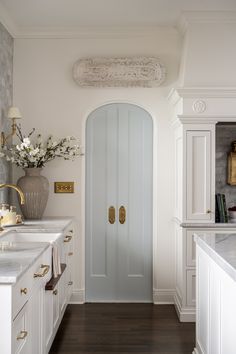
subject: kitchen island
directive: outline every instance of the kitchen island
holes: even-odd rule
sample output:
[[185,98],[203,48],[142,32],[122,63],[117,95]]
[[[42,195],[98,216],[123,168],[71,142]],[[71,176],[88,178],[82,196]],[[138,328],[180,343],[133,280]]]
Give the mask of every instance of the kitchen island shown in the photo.
[[195,234],[196,250],[197,273],[196,300],[197,304],[196,323],[196,348],[193,350],[195,354],[236,354],[236,233],[232,234],[212,232],[207,234]]

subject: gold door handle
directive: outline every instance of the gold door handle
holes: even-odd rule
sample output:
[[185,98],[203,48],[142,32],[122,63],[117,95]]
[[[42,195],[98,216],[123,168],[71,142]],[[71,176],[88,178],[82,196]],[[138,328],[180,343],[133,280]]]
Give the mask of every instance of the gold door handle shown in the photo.
[[115,210],[114,206],[110,206],[108,210],[108,219],[110,224],[114,224],[115,222]]
[[26,331],[20,331],[19,335],[17,336],[17,340],[21,340],[25,339],[28,334],[28,332]]
[[41,269],[43,269],[43,271],[41,274],[40,272],[34,273],[34,278],[39,277],[43,277],[49,272],[50,266],[48,265],[44,265],[42,264],[40,268]]
[[119,220],[120,224],[124,224],[126,220],[126,210],[124,206],[121,206],[119,209]]
[[71,241],[72,237],[71,235],[67,235],[64,239],[64,243],[69,242]]

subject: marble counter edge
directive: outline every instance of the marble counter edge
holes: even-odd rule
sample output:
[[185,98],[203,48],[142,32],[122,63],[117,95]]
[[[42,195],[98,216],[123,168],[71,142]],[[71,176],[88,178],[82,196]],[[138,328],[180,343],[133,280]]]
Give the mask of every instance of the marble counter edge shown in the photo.
[[[5,276],[0,276],[0,284],[3,285],[7,285],[14,286],[20,279],[37,260],[49,247],[52,247],[50,243],[48,242],[36,242],[38,243],[36,244],[41,244],[42,246],[41,250],[35,256],[31,258],[31,260],[20,273],[15,276],[11,276],[3,275]],[[34,242],[27,242],[27,244],[30,244],[35,245],[36,243]],[[29,250],[25,251],[27,250],[21,251],[24,252],[30,253],[30,248]]]
[[209,245],[202,239],[203,235],[202,235],[195,233],[194,234],[194,240],[197,245],[222,269],[224,271],[235,281],[236,281],[236,269],[231,265],[218,253]]
[[228,228],[235,229],[236,231],[236,223],[180,223],[179,225],[184,228],[193,228],[199,229],[197,228],[205,229],[203,228],[214,229],[230,229]]

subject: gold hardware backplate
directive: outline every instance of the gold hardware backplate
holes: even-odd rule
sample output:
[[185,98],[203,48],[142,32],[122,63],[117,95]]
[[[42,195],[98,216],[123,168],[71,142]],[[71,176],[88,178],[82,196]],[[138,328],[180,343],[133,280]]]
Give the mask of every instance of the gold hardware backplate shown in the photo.
[[57,193],[74,193],[74,182],[54,182],[54,192]]
[[108,216],[109,222],[110,224],[114,224],[115,222],[115,208],[112,206],[110,206],[108,210]]
[[119,209],[119,220],[120,224],[124,224],[126,220],[126,211],[124,206],[121,206]]

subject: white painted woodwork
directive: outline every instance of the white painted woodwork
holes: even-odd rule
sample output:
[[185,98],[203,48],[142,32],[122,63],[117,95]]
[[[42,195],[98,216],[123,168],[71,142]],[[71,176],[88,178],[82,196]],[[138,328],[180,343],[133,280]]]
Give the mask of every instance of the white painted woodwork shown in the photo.
[[196,274],[195,270],[189,270],[189,268],[186,272],[186,276],[187,292],[187,306],[195,307],[196,301]]
[[196,338],[196,349],[199,354],[235,354],[235,339],[236,317],[236,283],[223,269],[216,264],[214,260],[207,255],[198,245],[197,247],[197,315]]
[[183,130],[181,126],[175,130],[175,217],[179,219],[180,220],[182,220],[183,210]]
[[186,258],[186,265],[189,267],[195,267],[196,263],[196,248],[194,240],[194,230],[188,230],[187,228],[186,233],[186,253],[187,251]]
[[[20,311],[17,315],[13,322],[12,331],[12,341],[13,349],[12,353],[23,354],[30,354],[32,349],[31,343],[30,342],[32,339],[32,332],[31,334],[32,327],[32,323],[30,323],[30,319],[29,306],[27,302],[26,302],[22,309]],[[24,331],[28,333],[24,339],[17,339],[22,333]],[[34,353],[38,353],[37,349],[36,351],[35,349]],[[5,353],[4,350],[3,353]]]
[[[103,106],[91,113],[87,121],[86,166],[86,261],[86,300],[94,302],[98,301],[151,302],[153,297],[152,272],[152,217],[153,207],[152,198],[153,188],[152,172],[153,130],[151,116],[144,110],[138,106],[120,103]],[[110,206],[114,206],[116,215],[114,224],[109,223],[108,216]],[[119,222],[119,210],[122,205],[126,210],[126,219],[124,223]]]
[[[175,279],[175,293],[174,297],[175,305],[180,321],[185,322],[195,322],[196,304],[196,245],[194,241],[194,234],[205,234],[211,236],[212,230],[208,228],[183,228],[175,222],[175,264],[176,268]],[[226,232],[224,229],[219,227],[220,228],[214,228],[214,231],[220,234]],[[227,233],[236,233],[234,228],[229,229],[228,227]]]
[[[34,278],[33,274],[39,270],[41,264],[47,264],[51,265],[52,253],[51,246],[38,258],[14,286],[6,284],[0,284],[0,311],[1,315],[0,328],[0,352],[6,354],[46,354],[48,353],[61,321],[72,292],[73,285],[68,284],[69,280],[73,282],[72,262],[73,256],[73,232],[70,225],[65,231],[64,238],[69,234],[72,238],[69,242],[59,242],[60,247],[59,251],[62,255],[62,261],[67,263],[66,269],[55,288],[56,292],[50,291],[45,291],[45,285],[51,277],[52,273],[52,268],[44,277]],[[23,339],[16,340],[21,331],[27,331],[27,336]],[[21,292],[22,288],[27,288],[27,295]],[[36,240],[39,241],[38,234]],[[18,236],[20,242],[20,233]],[[48,236],[50,239],[50,232]]]
[[211,166],[211,131],[205,131],[195,130],[193,131],[186,131],[186,138],[186,220],[191,221],[195,220],[208,221],[212,220],[213,206],[211,202],[211,175],[212,171]]

